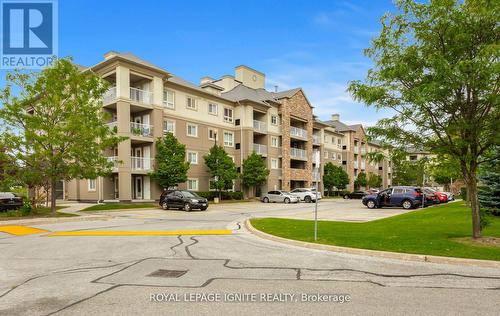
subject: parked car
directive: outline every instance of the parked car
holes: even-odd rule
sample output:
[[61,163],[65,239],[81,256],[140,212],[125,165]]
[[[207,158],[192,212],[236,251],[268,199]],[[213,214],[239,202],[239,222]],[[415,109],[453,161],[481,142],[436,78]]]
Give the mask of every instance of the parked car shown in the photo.
[[362,203],[371,209],[375,208],[390,207],[402,207],[405,209],[409,209],[419,207],[422,203],[423,194],[422,190],[418,187],[404,186],[397,186],[390,188],[386,189],[376,194],[367,195],[363,198]]
[[17,209],[23,206],[23,198],[19,196],[12,192],[0,192],[0,211],[4,210],[13,209]]
[[369,193],[365,191],[353,191],[353,192],[346,194],[342,197],[345,199],[361,199],[365,196],[370,194]]
[[376,194],[380,192],[380,190],[376,189],[370,189],[366,192],[369,194]]
[[290,193],[285,191],[276,190],[274,191],[270,191],[261,198],[262,202],[266,203],[273,202],[280,202],[288,204],[289,203],[298,203],[300,199],[296,196]]
[[188,212],[194,209],[199,209],[203,211],[207,209],[209,204],[207,199],[199,196],[194,192],[189,191],[185,190],[165,190],[160,197],[159,203],[162,208],[166,210],[171,209],[182,209]]
[[425,198],[425,206],[433,205],[435,204],[439,204],[440,202],[439,198],[438,197],[436,193],[435,195],[435,191],[429,188],[422,188]]
[[[314,188],[297,188],[293,190],[289,193],[299,198],[300,201],[303,201],[307,203],[314,202],[316,201],[316,189]],[[322,197],[320,192],[317,192],[317,198],[319,201]]]
[[448,195],[446,193],[438,191],[432,188],[425,188],[432,192],[433,194],[437,196],[437,200],[438,199],[440,203],[444,203],[448,202]]
[[448,202],[449,201],[453,201],[454,199],[454,194],[450,192],[441,192],[445,194],[446,194]]

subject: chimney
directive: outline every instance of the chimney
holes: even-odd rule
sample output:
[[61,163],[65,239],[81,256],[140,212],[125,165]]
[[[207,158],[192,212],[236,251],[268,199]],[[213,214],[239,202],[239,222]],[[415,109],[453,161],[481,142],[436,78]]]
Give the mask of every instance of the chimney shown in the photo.
[[332,121],[339,121],[340,117],[341,116],[337,113],[333,114],[331,116]]

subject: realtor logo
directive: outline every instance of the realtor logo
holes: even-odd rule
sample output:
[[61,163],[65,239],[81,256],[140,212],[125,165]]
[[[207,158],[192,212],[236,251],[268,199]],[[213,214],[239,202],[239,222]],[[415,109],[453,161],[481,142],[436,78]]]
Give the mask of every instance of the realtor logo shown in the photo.
[[50,65],[57,54],[57,0],[34,0],[30,1],[16,0],[1,0],[1,32],[2,36],[1,47],[1,69],[26,68],[34,69],[44,67]]

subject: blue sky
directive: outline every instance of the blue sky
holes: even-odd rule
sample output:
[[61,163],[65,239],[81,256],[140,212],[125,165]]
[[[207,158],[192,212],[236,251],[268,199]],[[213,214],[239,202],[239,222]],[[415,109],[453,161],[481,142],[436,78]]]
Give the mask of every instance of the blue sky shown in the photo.
[[386,114],[353,102],[346,90],[348,80],[363,79],[372,62],[363,55],[362,50],[369,46],[370,39],[380,31],[380,17],[387,11],[395,10],[390,0],[362,0],[300,1],[296,0],[268,1],[261,0],[159,1],[146,0],[140,1],[59,0],[59,56],[74,56],[75,62],[85,65],[92,65],[102,60],[104,53],[110,50],[133,53],[179,76],[196,83],[205,75],[216,77],[234,72],[234,66],[245,64],[265,73],[269,90],[277,84],[279,90],[301,86],[314,106],[316,114],[322,119],[328,119],[331,113],[341,113],[341,120],[351,123],[361,122],[371,126]]

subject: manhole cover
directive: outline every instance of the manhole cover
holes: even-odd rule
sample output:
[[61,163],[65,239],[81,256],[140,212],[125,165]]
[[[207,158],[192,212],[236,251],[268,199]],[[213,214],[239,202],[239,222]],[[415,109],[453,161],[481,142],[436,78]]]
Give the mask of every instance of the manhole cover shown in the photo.
[[173,278],[178,278],[188,272],[187,270],[170,270],[160,269],[156,271],[155,271],[148,275],[146,276],[154,277]]

